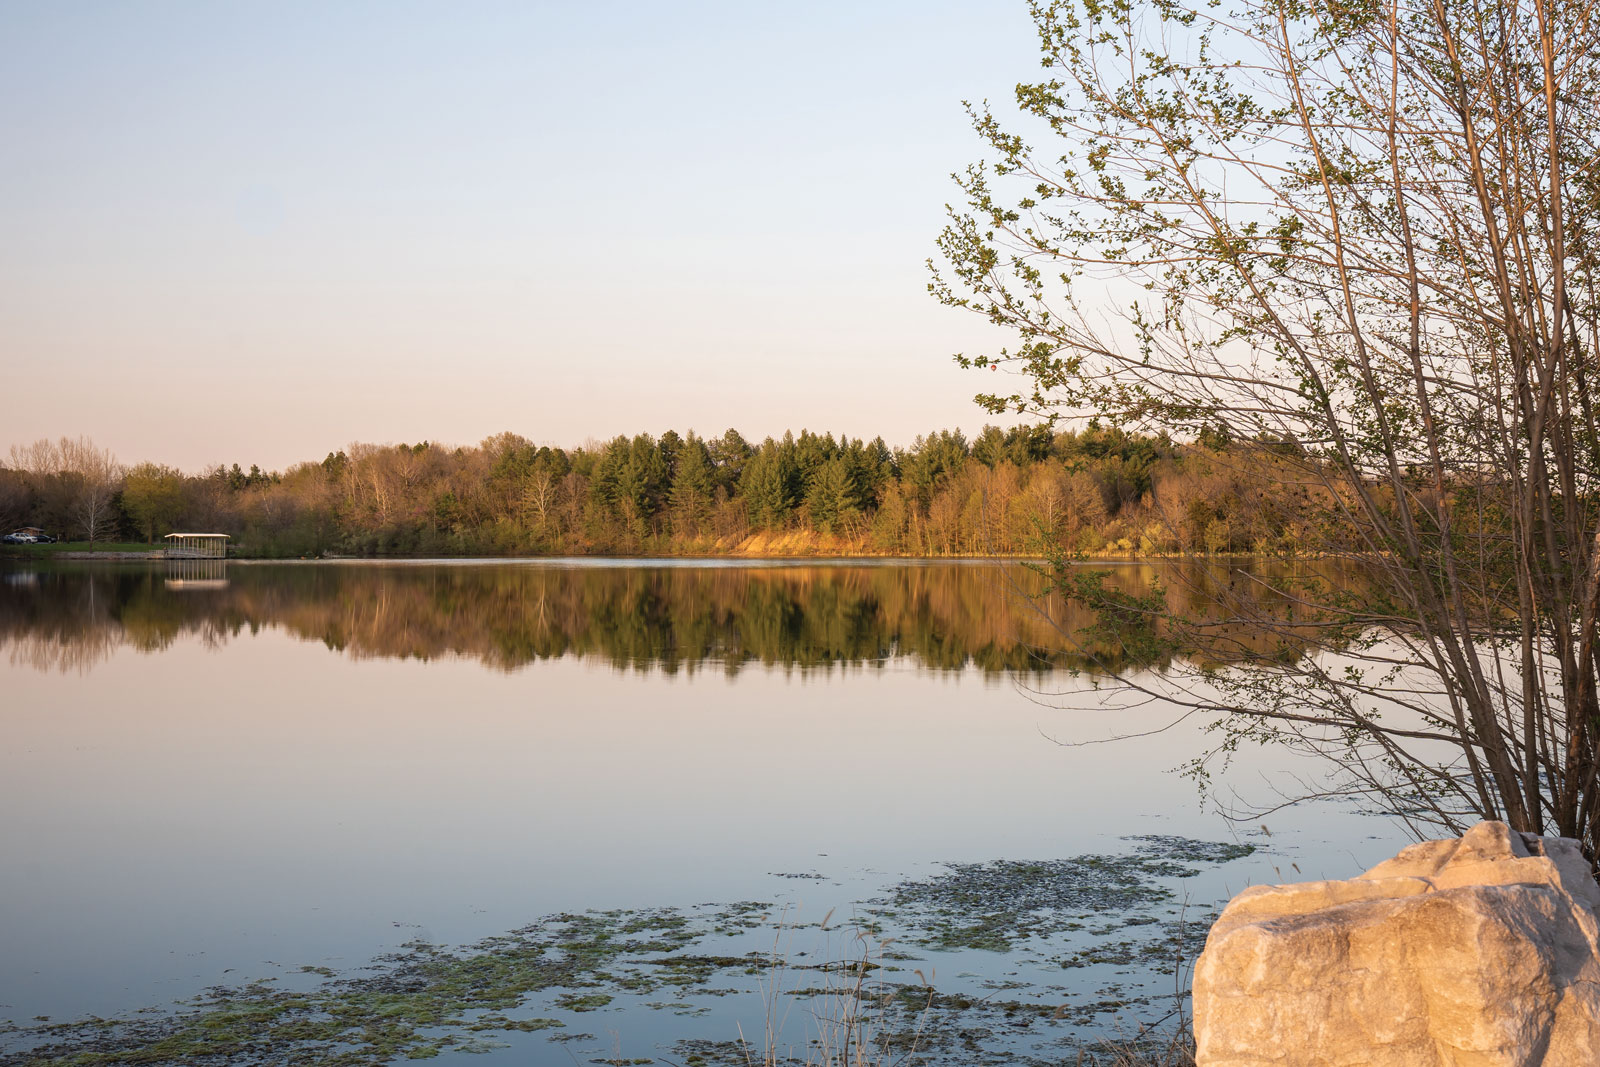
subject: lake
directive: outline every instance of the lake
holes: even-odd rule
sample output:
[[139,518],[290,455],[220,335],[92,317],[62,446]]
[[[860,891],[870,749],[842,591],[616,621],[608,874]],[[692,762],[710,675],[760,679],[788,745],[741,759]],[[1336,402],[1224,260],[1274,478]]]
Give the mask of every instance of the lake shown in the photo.
[[[1159,675],[1170,663],[1128,664],[1113,646],[1078,648],[1069,636],[1084,623],[1021,565],[903,562],[553,562],[0,564],[0,721],[0,1062],[26,1063],[95,1050],[120,1063],[154,1047],[176,1062],[370,1063],[425,1056],[442,1062],[744,1064],[746,1055],[821,1061],[828,1045],[863,1038],[914,1062],[1071,1062],[1077,1044],[1167,1017],[1214,908],[1248,883],[1349,876],[1391,854],[1405,840],[1391,824],[1327,802],[1235,824],[1173,770],[1203,747],[1201,728],[1157,703],[1121,701],[1100,683],[1104,665]],[[1238,562],[1164,571],[1147,564],[1106,564],[1120,584],[1199,597]],[[1317,768],[1246,750],[1219,784],[1252,799]]]

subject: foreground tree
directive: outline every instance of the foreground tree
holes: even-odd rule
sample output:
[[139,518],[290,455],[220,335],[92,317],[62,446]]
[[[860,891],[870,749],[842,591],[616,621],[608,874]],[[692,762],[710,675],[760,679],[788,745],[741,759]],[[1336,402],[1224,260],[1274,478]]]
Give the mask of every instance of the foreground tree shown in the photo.
[[[1161,598],[1124,598],[1095,576],[1062,568],[1062,588],[1097,605],[1125,642],[1169,642],[1197,650],[1191,663],[1240,662],[1227,674],[1196,668],[1161,694],[1220,723],[1225,751],[1246,736],[1337,758],[1338,783],[1422,828],[1484,816],[1579,838],[1592,859],[1600,843],[1596,624],[1600,608],[1600,439],[1591,380],[1600,336],[1597,160],[1600,156],[1600,27],[1588,2],[1400,0],[1350,5],[1323,0],[1244,0],[1188,6],[1168,0],[1040,0],[1032,5],[1047,76],[1016,88],[1021,116],[1004,122],[985,106],[971,114],[993,157],[959,177],[966,205],[952,210],[932,291],[946,303],[980,312],[1017,340],[963,364],[1021,371],[1026,386],[979,397],[991,409],[1080,417],[1197,440],[1233,455],[1251,441],[1298,502],[1300,534],[1325,558],[1358,562],[1360,596],[1324,562],[1277,581],[1235,574],[1213,591],[1239,618],[1276,628],[1279,640],[1252,645],[1185,619]],[[1221,547],[1230,533],[1207,522],[1199,536]]]

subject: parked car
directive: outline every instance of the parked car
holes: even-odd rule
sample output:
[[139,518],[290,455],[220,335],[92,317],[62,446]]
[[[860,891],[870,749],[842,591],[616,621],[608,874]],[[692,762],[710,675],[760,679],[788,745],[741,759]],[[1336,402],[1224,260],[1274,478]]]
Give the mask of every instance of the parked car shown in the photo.
[[58,540],[49,534],[39,534],[34,537],[34,542],[41,544],[50,544],[54,543]]
[[35,542],[34,536],[29,534],[24,534],[19,532],[5,535],[0,541],[9,544],[30,544]]

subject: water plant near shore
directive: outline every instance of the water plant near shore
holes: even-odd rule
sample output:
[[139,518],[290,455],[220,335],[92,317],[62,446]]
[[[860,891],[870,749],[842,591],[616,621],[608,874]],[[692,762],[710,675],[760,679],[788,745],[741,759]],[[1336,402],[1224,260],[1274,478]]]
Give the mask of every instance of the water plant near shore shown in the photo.
[[[685,1036],[670,1045],[683,1067],[824,1062],[843,1046],[871,1045],[874,1064],[912,1055],[922,1064],[1053,1063],[1096,1047],[1082,1032],[1120,1014],[1149,1008],[1153,998],[1118,980],[1084,991],[992,977],[935,984],[937,957],[922,958],[895,944],[897,937],[931,950],[1011,952],[1026,943],[1044,960],[1086,937],[1103,955],[1085,962],[1158,969],[1173,945],[1174,922],[1147,912],[1174,897],[1169,882],[1249,854],[1251,848],[1171,838],[1141,838],[1130,853],[1044,861],[949,865],[944,875],[894,886],[886,898],[840,923],[799,923],[767,903],[556,914],[523,928],[453,949],[415,940],[352,974],[311,966],[288,971],[296,981],[264,980],[211,991],[172,1010],[146,1010],[124,1017],[0,1026],[0,1064],[87,1067],[180,1062],[201,1065],[285,1064],[357,1067],[514,1046],[540,1036],[570,1049],[596,1040],[573,1023],[593,1016],[639,1010],[687,1020],[713,1015],[696,1029],[738,1024],[711,1006],[754,1008],[757,996],[769,1021],[797,1006],[819,1029],[782,1050],[769,1041],[752,1061],[750,1043]],[[849,947],[783,954],[780,964],[761,939],[802,936],[850,938]]]
[[1020,941],[1043,938],[1078,928],[1095,916],[1127,915],[1111,928],[1147,926],[1159,921],[1140,910],[1173,900],[1174,892],[1165,881],[1198,875],[1197,864],[1219,865],[1254,853],[1252,845],[1195,841],[1170,835],[1127,838],[1136,845],[1133,854],[1087,855],[1063,859],[1027,861],[1000,860],[978,864],[947,864],[943,875],[896,885],[886,902],[870,914],[892,918],[912,928],[920,943],[943,949],[973,948],[1007,952]]

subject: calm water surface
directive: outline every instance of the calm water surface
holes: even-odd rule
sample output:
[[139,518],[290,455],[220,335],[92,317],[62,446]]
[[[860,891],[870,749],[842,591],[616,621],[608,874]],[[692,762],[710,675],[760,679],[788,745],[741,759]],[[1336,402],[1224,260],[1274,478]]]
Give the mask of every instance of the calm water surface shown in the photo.
[[[255,979],[301,989],[354,973],[410,941],[462,947],[567,911],[676,908],[700,917],[737,902],[757,902],[767,919],[726,935],[725,956],[774,947],[808,960],[857,951],[849,936],[804,928],[829,913],[900,941],[895,982],[920,970],[940,992],[1095,1007],[1037,1021],[991,1018],[979,1032],[985,1052],[1059,1058],[1060,1043],[1162,1014],[1174,964],[1157,953],[1103,961],[1091,951],[1130,935],[1110,906],[1006,945],[940,945],[927,914],[913,922],[894,886],[949,877],[950,865],[1131,854],[1147,834],[1258,847],[1251,856],[1193,864],[1157,879],[1172,895],[1148,912],[1158,933],[1186,901],[1195,916],[1248,883],[1351,874],[1391,853],[1402,839],[1388,824],[1326,804],[1272,817],[1269,835],[1229,823],[1170,770],[1199,749],[1196,723],[1116,745],[1061,746],[1165,724],[1163,707],[1111,709],[1087,658],[1050,623],[1076,625],[1059,604],[1031,607],[1036,578],[1024,568],[974,564],[676,565],[559,561],[534,563],[318,564],[26,567],[0,571],[0,1017],[28,1026],[0,1038],[0,1057],[26,1062],[33,1018],[121,1017]],[[539,993],[523,1013],[563,1022],[561,1030],[491,1035],[506,1062],[569,1063],[623,1056],[713,1063],[739,1033],[760,1033],[769,974],[728,967],[707,984],[648,994],[606,986],[610,1002],[569,1012]],[[1229,774],[1246,795],[1305,770],[1250,753]],[[1148,586],[1152,568],[1126,565],[1118,580]],[[789,1021],[787,1040],[804,1048],[805,1010]]]

